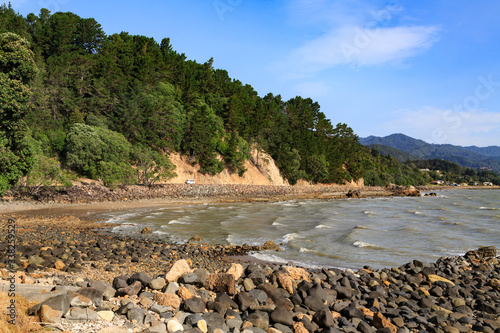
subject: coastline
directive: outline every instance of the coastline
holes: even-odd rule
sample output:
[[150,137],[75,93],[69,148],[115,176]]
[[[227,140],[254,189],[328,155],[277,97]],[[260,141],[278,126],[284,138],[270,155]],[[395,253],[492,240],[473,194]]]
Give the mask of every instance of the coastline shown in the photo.
[[[350,190],[359,194],[352,198],[372,198],[398,196],[406,196],[383,187],[372,187],[368,186],[360,187],[349,185],[278,186],[252,185],[201,185],[167,184],[156,186],[150,189],[139,186],[132,186],[111,190],[95,184],[80,186],[72,186],[70,190],[64,189],[58,190],[51,188],[44,194],[35,197],[24,196],[18,193],[6,197],[0,201],[0,215],[31,215],[35,214],[44,215],[50,214],[63,215],[67,214],[83,216],[90,212],[101,212],[109,210],[123,210],[141,208],[210,203],[272,202],[296,200],[327,200],[348,198],[347,194]],[[440,190],[491,190],[500,189],[500,187],[482,187],[426,186],[419,186],[415,188],[421,192],[430,192]]]
[[[173,197],[90,203],[16,201],[0,203],[0,221],[5,228],[8,218],[15,218],[17,234],[17,290],[31,290],[35,287],[55,288],[56,292],[47,293],[31,292],[28,296],[32,313],[38,314],[45,326],[62,328],[73,333],[90,332],[107,333],[106,328],[126,327],[118,333],[135,332],[157,332],[175,332],[168,327],[171,320],[178,321],[186,332],[200,333],[187,317],[198,316],[211,327],[207,332],[237,332],[227,327],[234,325],[242,333],[262,333],[270,329],[273,333],[340,332],[476,332],[496,332],[500,327],[500,284],[496,288],[500,269],[496,255],[486,260],[471,253],[464,257],[441,258],[435,263],[425,263],[415,260],[400,267],[376,269],[367,266],[358,270],[328,268],[310,269],[267,262],[249,256],[248,252],[264,250],[255,246],[211,245],[195,239],[182,245],[159,240],[155,235],[139,233],[130,237],[109,233],[108,225],[88,217],[91,212],[165,206],[177,206],[196,203],[249,202],[313,199],[327,200],[346,197],[346,188],[323,187],[295,192],[291,195],[233,197],[229,196]],[[75,292],[87,295],[88,290],[104,288],[92,307],[85,307],[85,317],[78,317],[81,308],[73,303],[64,316],[62,311],[53,324],[47,324],[46,314],[35,308],[42,300],[51,301],[46,297],[75,298]],[[187,263],[188,271],[159,287],[150,283],[154,280],[162,282],[179,262]],[[378,188],[372,189],[360,188],[360,197],[381,197],[394,196],[393,192]],[[255,303],[251,309],[242,303],[246,296],[266,292],[269,301]],[[222,291],[236,307],[228,318],[226,314],[228,309],[219,304]],[[8,283],[9,274],[4,259],[0,266],[0,289]],[[287,321],[282,321],[275,312],[279,304],[294,305],[286,307]],[[220,283],[214,285],[196,280],[210,275]],[[422,191],[465,189],[453,187],[418,188]],[[262,315],[267,319],[266,325],[253,318]],[[175,303],[162,303],[165,298],[176,298]],[[105,313],[112,318],[107,322],[98,313]],[[239,274],[226,281],[236,268]],[[219,328],[210,319],[217,315]],[[196,301],[202,305],[195,309],[191,303]],[[119,279],[123,281],[121,290],[117,284]],[[133,317],[139,311],[141,320]],[[285,298],[272,298],[281,293]],[[5,233],[0,242],[7,242]],[[105,289],[109,296],[102,296]]]

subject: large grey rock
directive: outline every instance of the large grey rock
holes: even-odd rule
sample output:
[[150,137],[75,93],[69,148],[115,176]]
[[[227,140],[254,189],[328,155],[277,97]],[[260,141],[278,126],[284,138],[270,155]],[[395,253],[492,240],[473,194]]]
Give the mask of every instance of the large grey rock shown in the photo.
[[69,295],[59,295],[54,297],[53,297],[28,309],[28,314],[32,315],[39,314],[40,310],[43,305],[47,305],[48,306],[54,310],[61,311],[64,316],[68,311],[70,307],[70,300],[71,300]]
[[271,312],[270,317],[271,321],[275,323],[278,323],[283,324],[288,326],[292,326],[293,324],[293,316],[291,311],[282,306],[277,306],[274,311]]
[[102,304],[103,296],[102,292],[96,289],[89,287],[85,287],[77,290],[76,293],[86,297],[90,299],[94,304],[96,307],[100,307]]

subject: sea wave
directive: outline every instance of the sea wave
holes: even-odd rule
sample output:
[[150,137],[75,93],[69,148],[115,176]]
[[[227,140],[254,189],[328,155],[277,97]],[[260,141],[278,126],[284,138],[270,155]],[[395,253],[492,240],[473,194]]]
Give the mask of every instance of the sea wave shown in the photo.
[[498,208],[494,207],[479,207],[480,210],[499,210]]
[[376,245],[372,244],[371,244],[367,242],[359,241],[355,241],[352,245],[359,248],[373,248],[380,249],[382,248]]
[[331,227],[327,225],[320,224],[316,226],[315,225],[315,229],[331,229]]
[[283,236],[283,243],[287,243],[295,239],[300,238],[304,238],[297,233],[290,233]]
[[169,220],[168,224],[182,224],[186,225],[187,224],[192,224],[189,222],[182,221],[176,220],[175,219],[170,221]]

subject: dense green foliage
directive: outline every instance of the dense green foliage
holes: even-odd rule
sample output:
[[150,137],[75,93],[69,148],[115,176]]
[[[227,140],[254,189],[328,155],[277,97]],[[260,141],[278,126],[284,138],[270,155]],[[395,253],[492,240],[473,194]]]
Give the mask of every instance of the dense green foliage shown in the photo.
[[432,180],[428,173],[420,171],[418,167],[410,162],[406,164],[401,163],[395,158],[388,155],[383,155],[377,149],[363,148],[370,150],[372,159],[367,162],[365,176],[364,174],[365,185],[380,186],[385,186],[391,183],[393,184],[406,185],[424,185],[428,183]]
[[[185,55],[175,51],[167,37],[158,44],[153,38],[125,33],[106,35],[98,22],[91,18],[85,19],[73,13],[51,13],[45,9],[24,18],[5,5],[0,8],[0,32],[10,31],[31,42],[31,51],[27,50],[27,42],[17,37],[24,54],[33,54],[40,72],[33,79],[29,110],[24,107],[29,95],[23,93],[26,82],[18,79],[26,77],[30,67],[17,67],[2,76],[2,94],[22,96],[22,112],[6,98],[0,100],[3,130],[0,134],[0,151],[5,157],[6,169],[17,163],[16,157],[10,155],[13,139],[5,128],[9,123],[4,114],[22,114],[39,146],[37,171],[59,166],[90,178],[100,179],[108,186],[137,182],[149,186],[158,181],[175,175],[167,153],[178,152],[189,157],[193,164],[198,163],[202,173],[216,174],[225,169],[243,176],[252,148],[267,152],[276,162],[282,173],[292,185],[301,179],[315,183],[342,183],[370,175],[372,183],[392,182],[406,184],[415,178],[404,176],[413,170],[392,160],[376,156],[361,146],[357,137],[346,124],[333,125],[320,110],[319,104],[310,99],[298,96],[287,101],[271,93],[261,98],[252,87],[230,77],[226,70],[214,69],[212,58],[204,63],[187,60]],[[4,188],[12,185],[31,168],[27,165],[7,183]],[[61,179],[51,168],[53,177]]]
[[[429,144],[424,141],[415,139],[402,134],[394,134],[383,138],[371,136],[360,140],[363,145],[383,145],[391,147],[403,152],[410,154],[420,159],[442,159],[457,163],[465,167],[474,168],[487,168],[496,172],[500,172],[500,147],[487,147],[483,148],[473,147],[464,147],[447,144]],[[387,151],[390,155],[399,159],[399,156],[393,155],[393,153]]]
[[447,161],[440,159],[433,159],[431,160],[424,160],[414,161],[411,163],[421,169],[426,169],[430,170],[428,173],[432,180],[441,180],[447,183],[453,183],[457,184],[466,183],[473,186],[476,183],[481,184],[484,182],[490,182],[495,185],[500,185],[500,174],[487,170],[476,170],[471,168],[463,167],[457,163]]
[[30,172],[35,161],[33,148],[30,142],[29,130],[23,120],[24,116],[29,110],[28,104],[31,92],[30,83],[36,73],[36,69],[33,52],[29,49],[29,44],[26,40],[11,32],[0,33],[0,160],[0,197],[4,194],[6,190],[17,183],[19,179]]

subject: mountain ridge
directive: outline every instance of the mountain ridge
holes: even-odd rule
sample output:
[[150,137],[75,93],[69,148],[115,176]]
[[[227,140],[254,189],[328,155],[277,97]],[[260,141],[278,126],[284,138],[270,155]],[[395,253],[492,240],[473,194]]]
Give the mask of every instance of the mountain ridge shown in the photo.
[[443,159],[460,164],[465,167],[476,168],[487,168],[496,172],[500,172],[500,146],[493,146],[483,147],[469,146],[465,147],[451,144],[431,144],[419,139],[416,139],[401,133],[396,133],[383,137],[373,136],[369,136],[365,138],[360,138],[360,143],[366,146],[381,145],[393,148],[421,159]]

